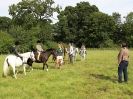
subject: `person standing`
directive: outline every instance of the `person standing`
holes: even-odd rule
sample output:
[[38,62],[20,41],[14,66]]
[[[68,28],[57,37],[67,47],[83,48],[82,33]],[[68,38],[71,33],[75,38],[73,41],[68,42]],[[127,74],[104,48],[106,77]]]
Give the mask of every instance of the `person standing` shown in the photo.
[[128,75],[127,71],[129,56],[129,52],[128,47],[126,43],[122,43],[121,48],[120,52],[119,50],[118,59],[118,82],[121,83],[122,83],[122,72],[124,76],[124,82],[127,82],[128,80]]
[[56,62],[55,66],[59,68],[60,68],[60,67],[63,63],[63,49],[61,44],[59,42],[58,44],[57,53]]
[[73,65],[74,57],[73,58],[74,51],[73,44],[71,43],[69,43],[69,50],[68,55],[69,53],[69,59],[70,63],[72,63]]

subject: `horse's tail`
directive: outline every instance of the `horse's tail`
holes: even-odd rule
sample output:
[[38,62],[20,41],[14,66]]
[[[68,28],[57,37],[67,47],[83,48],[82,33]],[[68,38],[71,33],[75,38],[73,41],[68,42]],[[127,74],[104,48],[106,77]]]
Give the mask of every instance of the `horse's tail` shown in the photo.
[[4,62],[3,69],[3,77],[6,77],[8,73],[9,69],[9,67],[8,58],[6,58]]

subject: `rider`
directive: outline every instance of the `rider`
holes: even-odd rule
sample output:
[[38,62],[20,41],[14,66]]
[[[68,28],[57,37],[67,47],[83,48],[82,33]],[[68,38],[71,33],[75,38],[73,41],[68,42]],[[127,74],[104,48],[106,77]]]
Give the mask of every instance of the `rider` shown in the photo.
[[73,48],[73,43],[69,43],[69,55],[73,55],[73,50],[74,46]]
[[16,40],[15,45],[12,46],[12,50],[13,54],[17,55],[16,56],[21,58],[22,61],[23,59],[23,57],[19,54],[18,49],[19,51],[19,42],[17,41]]
[[73,43],[69,43],[69,51],[68,51],[70,63],[73,63],[73,58],[74,50]]
[[36,46],[37,54],[38,52],[37,60],[39,60],[41,52],[43,52],[44,51],[41,45],[41,41],[39,40],[38,39]]

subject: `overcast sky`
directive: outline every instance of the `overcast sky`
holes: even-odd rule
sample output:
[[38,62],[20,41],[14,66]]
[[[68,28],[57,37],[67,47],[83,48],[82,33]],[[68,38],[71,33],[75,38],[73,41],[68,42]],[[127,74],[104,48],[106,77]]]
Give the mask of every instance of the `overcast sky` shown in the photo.
[[[87,1],[92,5],[96,5],[100,11],[110,15],[113,13],[111,12],[117,12],[121,14],[123,18],[125,16],[130,12],[133,12],[133,0],[54,0],[55,2],[55,4],[60,4],[58,5],[62,6],[63,10],[66,6],[70,5],[73,6],[77,5],[75,4],[78,3],[82,1]],[[22,0],[0,0],[0,16],[5,16],[9,17],[8,11],[9,5],[18,3],[18,2]]]

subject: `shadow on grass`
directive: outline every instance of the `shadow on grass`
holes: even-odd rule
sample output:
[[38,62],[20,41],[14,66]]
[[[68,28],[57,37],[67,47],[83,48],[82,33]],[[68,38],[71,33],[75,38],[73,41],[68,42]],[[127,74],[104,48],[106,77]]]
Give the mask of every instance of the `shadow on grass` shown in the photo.
[[130,96],[133,96],[133,91],[131,90],[127,90],[122,92]]
[[[42,66],[38,66],[37,68],[37,66],[33,66],[33,69],[38,70],[43,70],[43,63]],[[49,65],[48,64],[48,69],[55,69],[55,66],[51,65],[53,66]],[[45,71],[46,69],[46,65],[44,69]]]
[[76,61],[81,61],[81,59],[76,59]]
[[55,63],[55,61],[49,61],[51,62],[47,62],[50,63]]
[[110,82],[116,83],[117,79],[117,77],[115,76],[112,77],[101,74],[90,74],[90,76],[97,78],[95,79],[107,80],[112,81]]
[[33,71],[34,69],[37,70],[43,70],[43,67],[33,67]]

